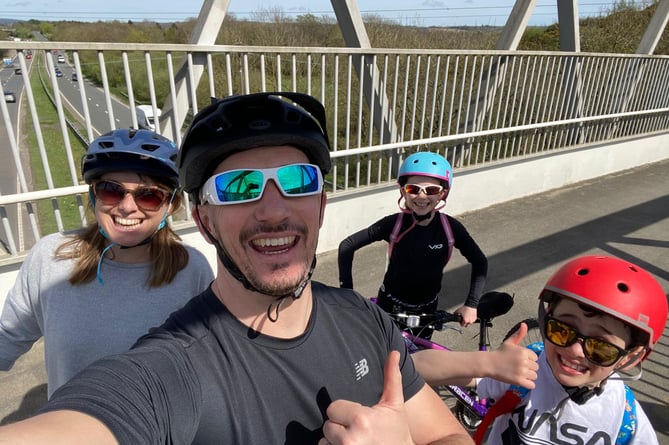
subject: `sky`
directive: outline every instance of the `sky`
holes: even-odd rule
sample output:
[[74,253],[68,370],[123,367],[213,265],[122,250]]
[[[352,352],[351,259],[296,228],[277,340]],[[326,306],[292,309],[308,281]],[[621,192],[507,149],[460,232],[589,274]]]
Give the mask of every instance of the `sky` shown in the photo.
[[[29,20],[27,19],[92,21],[105,20],[138,21],[147,20],[163,22],[178,21],[191,17],[197,17],[203,2],[198,0],[29,0],[3,0],[4,5],[0,11],[0,19]],[[363,15],[374,15],[403,25],[418,26],[503,26],[514,4],[513,0],[358,0],[358,6]],[[241,20],[255,20],[269,12],[280,12],[291,17],[307,13],[335,18],[330,0],[230,0],[229,12]],[[529,25],[541,26],[557,23],[557,0],[538,0]],[[605,15],[618,0],[578,0],[578,6],[580,18]],[[627,0],[627,4],[648,5],[648,0]]]

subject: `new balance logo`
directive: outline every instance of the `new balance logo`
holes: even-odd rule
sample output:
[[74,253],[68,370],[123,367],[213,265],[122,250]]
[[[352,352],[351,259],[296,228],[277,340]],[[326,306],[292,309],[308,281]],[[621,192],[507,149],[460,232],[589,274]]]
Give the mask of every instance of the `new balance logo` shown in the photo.
[[432,250],[436,250],[441,249],[443,248],[443,244],[438,244],[434,245],[429,245],[429,248]]
[[363,377],[369,373],[369,369],[368,364],[366,359],[362,359],[355,364],[356,378],[356,380],[360,380]]

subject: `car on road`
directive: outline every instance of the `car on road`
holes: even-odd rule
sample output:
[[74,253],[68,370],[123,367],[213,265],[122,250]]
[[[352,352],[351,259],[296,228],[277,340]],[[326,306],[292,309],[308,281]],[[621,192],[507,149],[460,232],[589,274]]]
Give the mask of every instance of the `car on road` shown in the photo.
[[136,112],[138,124],[139,129],[147,129],[155,132],[155,125],[156,117],[160,118],[161,114],[161,110],[157,108],[157,116],[154,116],[153,107],[150,105],[138,105],[136,108]]
[[11,91],[5,90],[4,93],[4,98],[7,103],[15,103],[16,101],[16,95]]
[[63,73],[59,68],[55,68],[55,71],[56,77],[63,77]]
[[78,80],[78,76],[76,72],[72,72],[71,77],[71,81],[76,81]]
[[14,74],[17,75],[22,75],[22,69],[20,68],[15,68],[14,70]]
[[30,52],[28,52],[25,57],[27,59],[32,59],[32,53]]
[[65,63],[65,59],[64,55],[60,54],[57,58],[57,62],[63,64],[61,63]]

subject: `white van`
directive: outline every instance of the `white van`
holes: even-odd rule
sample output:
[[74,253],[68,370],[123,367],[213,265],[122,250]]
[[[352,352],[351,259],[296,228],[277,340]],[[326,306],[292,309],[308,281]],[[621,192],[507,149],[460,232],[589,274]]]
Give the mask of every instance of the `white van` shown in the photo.
[[155,117],[160,118],[161,114],[162,113],[160,109],[157,109],[157,116],[154,117],[153,108],[151,105],[136,105],[136,111],[138,126],[141,129],[147,129],[152,131],[156,131],[155,121]]

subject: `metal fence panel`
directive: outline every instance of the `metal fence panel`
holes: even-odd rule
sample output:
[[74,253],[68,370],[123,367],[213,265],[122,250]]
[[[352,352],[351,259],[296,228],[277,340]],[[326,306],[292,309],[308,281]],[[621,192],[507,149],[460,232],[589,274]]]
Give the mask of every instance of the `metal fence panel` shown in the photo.
[[[661,56],[574,53],[332,48],[303,48],[92,43],[0,42],[0,49],[17,53],[13,65],[24,73],[11,82],[17,89],[18,105],[0,101],[3,129],[0,140],[12,172],[3,182],[0,209],[5,258],[21,257],[43,233],[73,229],[86,224],[87,188],[80,180],[79,161],[89,140],[114,128],[143,125],[135,105],[144,104],[154,111],[156,129],[173,135],[177,144],[193,115],[214,97],[262,91],[302,91],[321,99],[327,110],[334,168],[327,180],[329,194],[391,183],[404,156],[416,150],[433,150],[445,155],[457,170],[547,152],[667,131],[669,103],[669,58]],[[173,218],[173,224],[190,223],[188,211]],[[65,63],[56,62],[56,50],[67,56]],[[179,88],[187,89],[181,104]]]

